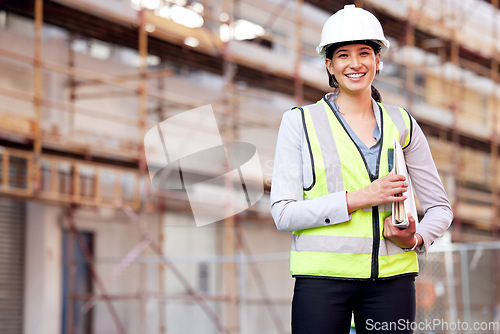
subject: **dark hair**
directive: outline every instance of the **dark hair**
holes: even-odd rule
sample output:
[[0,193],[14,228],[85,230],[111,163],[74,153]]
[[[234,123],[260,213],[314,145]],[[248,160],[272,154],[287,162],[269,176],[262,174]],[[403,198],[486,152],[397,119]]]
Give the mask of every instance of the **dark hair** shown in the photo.
[[[356,44],[364,44],[370,46],[374,50],[375,54],[380,53],[381,48],[380,44],[370,40],[362,40],[358,41],[351,41],[336,43],[331,44],[326,47],[325,52],[325,58],[332,59],[334,51],[340,47],[347,45]],[[377,102],[382,102],[382,98],[380,93],[372,84],[371,89],[371,97]],[[327,68],[327,72],[329,79],[329,83],[330,87],[338,89],[339,85],[334,75],[330,74]],[[375,75],[379,75],[379,70],[377,70]]]

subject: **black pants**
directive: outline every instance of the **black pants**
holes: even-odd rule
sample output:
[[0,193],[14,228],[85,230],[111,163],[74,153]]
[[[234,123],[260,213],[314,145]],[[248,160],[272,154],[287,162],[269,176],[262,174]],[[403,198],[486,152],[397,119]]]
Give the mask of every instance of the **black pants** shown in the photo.
[[397,278],[374,281],[356,281],[314,278],[296,278],[292,308],[292,334],[345,334],[349,333],[352,313],[354,313],[354,319],[357,334],[372,333],[414,333],[411,329],[415,318],[416,309],[414,276],[407,276]]

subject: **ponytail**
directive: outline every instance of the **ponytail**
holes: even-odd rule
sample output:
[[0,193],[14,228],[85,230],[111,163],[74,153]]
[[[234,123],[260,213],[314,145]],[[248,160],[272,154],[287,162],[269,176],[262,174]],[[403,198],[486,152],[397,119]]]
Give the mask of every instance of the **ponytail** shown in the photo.
[[382,102],[382,98],[380,93],[372,84],[371,89],[371,97],[377,102]]

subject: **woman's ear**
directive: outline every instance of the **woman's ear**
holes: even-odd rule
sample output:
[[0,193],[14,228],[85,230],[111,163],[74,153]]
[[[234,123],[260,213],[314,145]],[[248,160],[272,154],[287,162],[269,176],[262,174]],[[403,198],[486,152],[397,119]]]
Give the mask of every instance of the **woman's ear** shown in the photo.
[[380,53],[377,53],[376,56],[376,70],[379,71],[380,69],[381,57]]
[[325,64],[328,72],[333,75],[333,61],[331,59],[327,58],[325,60]]

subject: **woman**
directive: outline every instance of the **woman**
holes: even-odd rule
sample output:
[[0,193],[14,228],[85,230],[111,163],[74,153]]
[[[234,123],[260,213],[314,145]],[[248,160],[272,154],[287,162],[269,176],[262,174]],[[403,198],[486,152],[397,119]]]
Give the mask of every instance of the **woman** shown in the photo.
[[[321,42],[317,49],[319,55],[324,58],[331,86],[337,88],[315,104],[291,110],[284,114],[278,135],[271,193],[271,212],[279,230],[292,232],[291,271],[296,280],[292,305],[292,333],[348,333],[353,313],[357,332],[411,333],[411,323],[415,318],[415,293],[414,278],[418,273],[417,252],[426,252],[435,239],[443,234],[453,219],[451,208],[432,158],[426,139],[416,121],[404,109],[380,103],[380,95],[372,86],[372,82],[381,65],[381,54],[389,48],[389,41],[385,38],[379,21],[370,13],[353,5],[347,5],[328,19],[323,28]],[[425,214],[417,228],[414,218],[409,215],[410,226],[402,231],[391,224],[391,202],[405,201],[406,197],[396,196],[407,190],[408,184],[404,176],[391,173],[390,151],[394,149],[394,137],[398,140],[403,148],[409,174]]]

